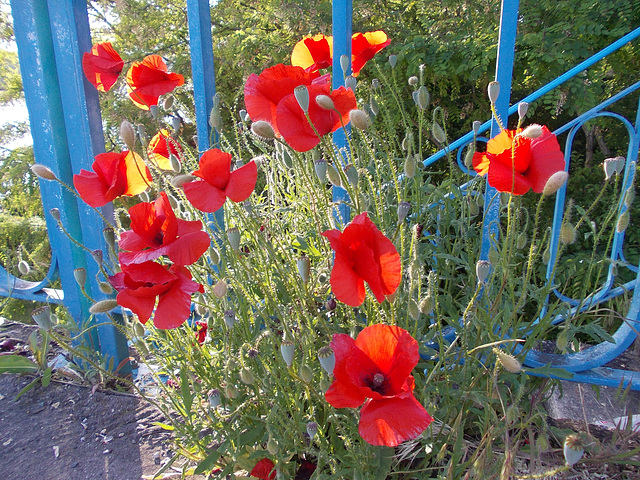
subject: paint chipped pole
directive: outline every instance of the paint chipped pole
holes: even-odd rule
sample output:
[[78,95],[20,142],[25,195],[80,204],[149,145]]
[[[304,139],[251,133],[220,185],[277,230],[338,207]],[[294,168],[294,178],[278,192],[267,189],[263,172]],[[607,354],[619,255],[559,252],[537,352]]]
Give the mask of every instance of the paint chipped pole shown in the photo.
[[[334,0],[332,4],[332,27],[333,43],[332,90],[345,85],[345,77],[351,74],[351,48],[352,26],[352,0]],[[333,202],[337,204],[334,212],[334,216],[339,224],[344,225],[348,223],[350,219],[349,197],[345,189],[341,187],[334,186],[332,190]],[[333,141],[338,152],[337,156],[346,164],[348,152],[348,144],[345,129],[340,129],[333,133]],[[343,57],[347,60],[346,69],[340,64]],[[346,125],[347,132],[350,127]]]

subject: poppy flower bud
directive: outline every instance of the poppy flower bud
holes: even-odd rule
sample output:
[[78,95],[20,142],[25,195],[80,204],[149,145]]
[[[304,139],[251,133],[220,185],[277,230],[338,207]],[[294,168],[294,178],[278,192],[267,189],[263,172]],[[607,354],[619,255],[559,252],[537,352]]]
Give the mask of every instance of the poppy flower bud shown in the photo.
[[316,103],[322,108],[326,110],[334,110],[335,106],[333,100],[327,95],[317,95],[315,99]]
[[61,217],[60,216],[60,212],[58,208],[52,208],[50,211],[51,216],[57,221],[60,222]]
[[170,152],[169,157],[171,168],[171,170],[175,173],[180,173],[182,168],[181,164],[178,158],[172,153],[171,154]]
[[412,147],[413,143],[413,133],[408,131],[403,139],[402,144],[401,142],[401,147],[404,151],[408,150]]
[[212,389],[208,394],[208,400],[212,408],[216,408],[217,407],[221,404],[220,397],[220,391],[217,389]]
[[265,139],[275,139],[275,133],[272,126],[268,122],[260,120],[253,123],[251,127],[252,132],[256,135]]
[[159,116],[159,109],[157,105],[153,105],[149,107],[149,110],[152,116],[155,120],[157,120]]
[[98,285],[101,292],[108,295],[112,294],[114,290],[108,282],[98,282]]
[[323,368],[329,375],[333,375],[333,371],[335,366],[336,361],[335,356],[333,349],[329,346],[325,346],[320,348],[318,352],[318,356],[320,363]]
[[325,160],[321,158],[314,162],[314,168],[316,175],[321,183],[322,183],[326,182],[327,176],[327,164]]
[[[179,203],[177,199],[173,195],[169,194],[167,196],[170,204],[171,206],[174,210],[178,208],[179,207]],[[141,194],[141,198],[145,198],[148,199],[147,202],[151,201],[147,192],[143,192],[144,195]]]
[[279,447],[277,443],[274,439],[270,437],[267,443],[267,452],[268,450],[271,455],[275,455],[279,452]]
[[468,168],[472,168],[473,166],[473,157],[475,153],[476,153],[475,148],[473,145],[469,145],[466,150],[465,156],[464,159],[464,165]]
[[232,227],[226,230],[228,231],[226,232],[228,241],[230,245],[234,251],[238,251],[239,250],[240,240],[240,233],[238,228],[236,227]]
[[240,377],[243,383],[247,385],[251,385],[254,383],[255,379],[253,373],[247,368],[243,368],[240,373]]
[[236,314],[234,310],[228,310],[224,312],[224,321],[226,326],[230,329],[233,327],[236,322]]
[[408,214],[411,208],[411,204],[408,202],[400,202],[397,207],[398,223],[400,223],[404,221]]
[[421,110],[425,110],[428,106],[430,102],[430,95],[426,87],[422,84],[417,91],[417,96],[416,94],[415,102]]
[[475,120],[477,121],[473,121],[472,125],[472,129],[474,133],[474,135],[477,135],[482,125],[482,122]]
[[491,271],[491,263],[486,260],[479,260],[476,264],[476,272],[477,278],[479,283],[484,283],[488,277]]
[[170,96],[164,98],[163,105],[163,109],[166,110],[170,110],[172,107],[174,103],[174,97]]
[[148,139],[146,134],[146,130],[144,126],[145,125],[138,125],[137,130],[138,135],[142,143],[147,143]]
[[379,113],[379,106],[376,100],[373,96],[370,97],[369,106],[370,112],[374,117],[378,115]]
[[520,136],[526,138],[530,139],[534,139],[539,137],[543,134],[543,129],[541,125],[537,124],[532,124],[525,128],[520,134]]
[[237,398],[239,394],[238,390],[235,385],[229,384],[228,384],[225,389],[225,393],[228,398],[233,399]]
[[300,378],[307,384],[311,382],[313,378],[313,374],[312,370],[306,365],[304,364],[300,367],[299,374]]
[[318,430],[318,426],[316,422],[308,422],[306,426],[307,434],[309,435],[310,439],[313,439],[315,435],[316,435]]
[[184,175],[177,175],[170,180],[170,182],[173,186],[177,188],[181,188],[185,183],[195,181],[196,177],[186,174],[182,174]]
[[306,85],[300,85],[294,88],[294,95],[300,107],[304,113],[308,113],[309,107],[309,93]]
[[293,342],[289,340],[283,340],[280,348],[283,359],[289,368],[292,365],[295,349]]
[[181,120],[179,117],[175,116],[174,116],[172,117],[171,118],[172,127],[174,131],[174,132],[178,132],[180,128],[181,124]]
[[562,225],[560,231],[559,239],[562,244],[567,245],[575,243],[576,239],[576,232],[575,228],[571,223],[567,222]]
[[389,55],[388,60],[391,67],[392,68],[394,68],[396,66],[397,62],[397,56],[395,55]]
[[85,286],[87,273],[85,268],[75,268],[73,272],[74,278],[77,284],[82,288]]
[[109,227],[103,229],[103,237],[108,246],[109,246],[114,249],[115,243],[115,232],[113,228]]
[[89,312],[93,314],[101,313],[105,313],[111,311],[119,305],[115,299],[107,299],[95,303],[89,308]]
[[474,198],[469,196],[468,199],[469,213],[474,216],[479,214],[479,208]]
[[633,188],[629,188],[625,194],[624,201],[624,205],[628,208],[631,206],[635,198],[635,192]]
[[578,436],[574,434],[567,436],[565,440],[564,445],[563,451],[566,464],[570,467],[577,463],[582,457],[584,453],[584,448],[582,442]]
[[499,82],[495,81],[493,81],[489,83],[488,88],[488,96],[490,100],[491,104],[495,104],[496,101],[499,95],[500,90],[500,86]]
[[409,178],[413,178],[415,175],[416,164],[413,156],[412,155],[408,155],[405,161],[404,166],[404,171],[405,175]]
[[522,369],[522,365],[516,358],[509,354],[508,354],[497,348],[493,348],[493,351],[496,355],[500,364],[509,372],[514,373],[519,373]]
[[416,76],[412,76],[408,78],[408,83],[410,86],[414,86],[418,85],[419,81],[418,77]]
[[517,239],[516,246],[519,249],[523,249],[525,246],[527,241],[527,237],[526,232],[523,231],[518,237]]
[[340,60],[340,65],[343,72],[343,75],[346,75],[348,70],[350,66],[350,57],[346,55],[341,55]]
[[216,297],[221,298],[225,297],[228,291],[228,287],[227,283],[223,280],[220,280],[214,285],[213,292]]
[[335,186],[340,187],[342,184],[339,172],[337,171],[336,167],[332,165],[328,165],[327,170],[328,178],[331,183]]
[[213,128],[219,130],[222,125],[222,119],[218,108],[212,108],[209,118],[209,123],[212,129]]
[[98,249],[91,251],[91,255],[98,265],[101,265],[103,262],[103,251],[99,249]]
[[23,260],[22,260],[18,262],[18,270],[22,275],[26,275],[30,272],[30,268],[27,262]]
[[39,177],[44,179],[51,180],[56,180],[56,177],[52,170],[45,166],[41,164],[33,164],[30,168],[33,173]]
[[629,224],[630,218],[629,211],[625,210],[620,216],[618,219],[616,226],[616,230],[619,234],[626,230]]
[[52,328],[53,324],[49,306],[44,306],[34,309],[31,314],[31,315],[36,324],[43,330],[48,331]]
[[428,315],[432,313],[434,307],[434,303],[433,298],[431,294],[427,294],[420,302],[418,305],[419,311],[423,314]]
[[332,297],[325,302],[325,307],[328,311],[332,311],[336,309],[337,307],[337,303],[335,299],[335,298]]
[[547,265],[549,263],[550,259],[550,251],[548,247],[543,253],[542,257],[542,261],[544,265]]
[[543,189],[542,194],[546,196],[552,195],[558,191],[566,182],[568,178],[568,173],[564,171],[559,171],[551,175],[547,181]]
[[352,90],[354,93],[356,88],[357,83],[357,79],[351,75],[345,78],[345,87]]
[[439,143],[445,143],[446,139],[446,135],[444,130],[440,125],[439,123],[435,122],[432,125],[432,134],[435,140]]
[[491,265],[495,265],[499,263],[500,257],[498,252],[495,248],[491,248],[488,255],[488,259]]
[[344,171],[347,178],[350,184],[354,186],[357,186],[359,178],[359,175],[356,167],[352,164],[349,164],[344,167]]
[[526,115],[528,110],[529,104],[526,102],[520,102],[518,105],[518,113],[519,121],[522,121]]
[[364,131],[368,129],[371,123],[369,116],[362,110],[354,109],[349,112],[349,117],[351,122],[353,126],[359,129]]
[[308,282],[310,271],[310,258],[304,255],[297,260],[297,266],[299,274],[305,284]]

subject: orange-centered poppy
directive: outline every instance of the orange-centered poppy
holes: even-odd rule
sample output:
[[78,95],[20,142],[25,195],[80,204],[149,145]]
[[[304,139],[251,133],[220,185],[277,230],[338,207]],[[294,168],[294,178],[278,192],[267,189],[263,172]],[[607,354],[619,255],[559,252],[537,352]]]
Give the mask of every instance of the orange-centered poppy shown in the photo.
[[326,400],[336,408],[356,408],[365,403],[360,411],[359,432],[362,438],[370,444],[375,445],[396,446],[403,442],[418,437],[429,425],[433,419],[413,395],[414,379],[411,373],[419,361],[418,343],[407,331],[399,327],[379,324],[367,327],[360,332],[356,340],[345,334],[335,334],[330,345],[335,354],[334,381],[325,394]]
[[564,156],[555,135],[549,131],[546,126],[541,126],[542,134],[536,138],[531,139],[518,135],[524,130],[504,130],[496,136],[488,141],[486,152],[476,152],[473,157],[473,165],[476,172],[480,175],[486,175],[489,185],[501,192],[506,192],[521,195],[532,189],[537,193],[542,193],[545,185],[549,179],[554,173],[564,170],[565,166]]
[[148,145],[148,154],[151,161],[159,168],[163,170],[169,170],[172,168],[170,158],[169,159],[170,153],[179,159],[182,159],[182,148],[175,138],[172,137],[168,130],[162,128],[150,141]]
[[93,171],[82,170],[73,176],[73,183],[81,198],[89,205],[95,208],[103,206],[121,195],[130,196],[136,195],[146,190],[152,180],[151,175],[142,158],[134,152],[124,151],[120,153],[103,153],[96,156],[92,166]]
[[149,55],[140,62],[134,62],[128,71],[126,79],[128,92],[131,99],[139,108],[146,110],[151,106],[157,105],[159,96],[166,94],[174,90],[178,86],[183,85],[184,81],[184,77],[180,74],[169,72],[167,66],[160,56],[156,55]]
[[88,80],[100,91],[107,92],[113,86],[123,68],[124,64],[122,59],[109,42],[104,42],[95,44],[90,51],[83,54],[82,65],[84,73]]
[[363,303],[366,293],[364,284],[366,281],[378,302],[384,301],[385,297],[394,293],[400,283],[402,275],[401,259],[394,245],[375,225],[365,212],[356,216],[350,224],[345,227],[344,232],[337,230],[327,230],[321,234],[328,238],[335,253],[334,265],[331,274],[330,281],[333,293],[338,300],[350,306],[358,306]]

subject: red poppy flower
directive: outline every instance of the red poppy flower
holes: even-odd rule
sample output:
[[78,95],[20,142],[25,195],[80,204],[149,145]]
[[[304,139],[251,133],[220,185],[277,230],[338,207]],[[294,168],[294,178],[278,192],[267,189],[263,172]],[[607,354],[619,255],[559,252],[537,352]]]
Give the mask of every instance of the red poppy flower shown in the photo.
[[129,251],[119,253],[120,264],[137,264],[153,260],[163,255],[167,255],[172,262],[179,265],[189,265],[197,261],[210,245],[210,239],[206,232],[202,231],[202,223],[198,221],[187,221],[176,218],[165,192],[161,192],[160,196],[153,202],[145,202],[134,205],[129,209],[130,223],[131,230],[122,233],[119,243],[120,248]]
[[324,68],[328,68],[332,66],[332,56],[333,52],[332,37],[318,34],[312,37],[307,37],[297,43],[294,47],[291,58],[291,65],[301,67],[307,72],[314,72]]
[[365,280],[379,303],[385,300],[385,296],[393,294],[401,282],[401,259],[393,243],[379,231],[375,225],[364,212],[354,218],[352,222],[341,232],[337,230],[327,230],[321,234],[328,238],[335,253],[334,265],[332,271],[330,281],[334,295],[340,301],[351,306],[358,306],[362,304],[366,294],[364,284]]
[[294,92],[295,87],[302,85],[310,85],[314,83],[329,84],[330,80],[328,75],[320,77],[317,72],[306,72],[300,67],[279,64],[264,70],[260,75],[254,74],[250,75],[245,85],[244,92],[246,109],[252,121],[264,120],[271,124],[276,134],[279,134],[276,123],[276,110],[281,100]]
[[169,170],[172,168],[169,156],[171,153],[180,160],[182,157],[182,148],[178,142],[172,137],[168,130],[162,128],[149,142],[147,151],[150,159],[162,170]]
[[359,432],[363,439],[373,445],[396,446],[405,441],[416,437],[426,429],[433,419],[413,395],[414,379],[411,373],[419,360],[418,343],[407,331],[399,327],[376,324],[368,327],[361,331],[356,340],[344,334],[335,334],[330,345],[335,355],[334,381],[325,394],[326,400],[336,408],[356,408],[365,402],[360,412]]
[[542,126],[542,133],[539,137],[531,139],[518,135],[523,130],[505,130],[487,142],[487,152],[476,152],[473,157],[473,167],[479,175],[488,175],[487,180],[490,186],[500,191],[521,195],[532,189],[537,193],[542,193],[547,180],[558,171],[564,170],[565,166],[564,156],[555,135],[549,131],[546,126]]
[[151,175],[142,158],[134,152],[124,151],[120,153],[104,153],[97,155],[92,165],[93,171],[81,169],[80,174],[73,175],[73,183],[80,196],[86,203],[95,208],[100,207],[123,195],[130,196],[136,195],[146,190],[152,180]]
[[264,458],[257,463],[251,471],[250,474],[252,476],[262,480],[276,480],[276,472],[274,463],[268,458]]
[[83,54],[82,65],[84,73],[88,80],[100,91],[107,92],[113,86],[123,68],[124,63],[120,56],[113,48],[110,42],[96,43],[90,51]]
[[198,343],[201,345],[203,344],[206,338],[207,333],[208,329],[208,325],[207,322],[203,321],[197,321],[195,322],[196,328],[196,335]]
[[391,43],[384,31],[373,31],[375,32],[358,33],[352,34],[352,76],[357,77],[367,61],[371,60],[379,51]]
[[143,324],[147,322],[155,309],[153,321],[156,328],[163,329],[169,329],[179,327],[188,318],[191,312],[191,295],[196,292],[204,292],[203,286],[193,281],[189,270],[182,266],[174,265],[168,268],[151,261],[138,264],[121,265],[122,271],[109,277],[109,281],[118,292],[116,299],[119,305],[129,309],[136,314]]
[[199,162],[199,169],[193,172],[193,175],[203,179],[185,183],[181,185],[187,198],[195,208],[205,212],[214,212],[221,208],[227,197],[234,202],[240,202],[246,200],[254,190],[257,178],[257,165],[253,160],[232,172],[230,170],[232,155],[216,148],[204,152]]
[[157,105],[159,96],[170,92],[184,83],[184,77],[180,74],[168,72],[167,66],[160,56],[156,55],[149,55],[140,62],[134,62],[128,71],[126,79],[128,92],[132,101],[141,109],[148,110],[150,106]]
[[[310,99],[308,113],[309,117],[315,128],[311,127],[307,118],[297,102],[294,94],[289,95],[281,100],[276,111],[277,126],[280,133],[286,142],[296,151],[305,152],[315,147],[320,141],[322,136],[334,131],[349,123],[349,112],[357,107],[355,96],[352,90],[342,87],[331,92],[329,85],[311,85],[307,87]],[[331,97],[335,108],[340,114],[333,110],[328,110],[319,106],[315,100],[318,95],[326,95]]]

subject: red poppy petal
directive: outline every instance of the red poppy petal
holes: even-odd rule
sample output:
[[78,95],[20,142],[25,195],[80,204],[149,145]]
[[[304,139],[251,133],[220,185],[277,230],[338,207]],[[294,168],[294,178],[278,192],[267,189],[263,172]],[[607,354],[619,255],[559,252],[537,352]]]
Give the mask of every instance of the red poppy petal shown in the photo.
[[123,152],[124,158],[121,162],[121,174],[124,178],[126,182],[126,188],[123,195],[132,196],[139,194],[147,189],[152,181],[151,173],[140,156],[134,152],[127,152]]
[[204,152],[199,161],[199,169],[192,173],[203,179],[213,186],[222,190],[226,188],[230,175],[230,169],[232,158],[231,154],[222,151],[216,148]]
[[335,109],[340,112],[340,116],[333,112],[334,124],[331,130],[333,132],[347,125],[350,121],[349,115],[350,111],[357,108],[357,104],[354,92],[342,86],[341,87],[333,91],[330,96],[333,101]]
[[95,44],[90,51],[83,54],[82,64],[84,73],[88,80],[100,91],[109,91],[117,79],[124,65],[123,61],[119,55],[113,48],[109,42]]
[[116,295],[116,300],[119,305],[130,310],[137,315],[141,322],[144,323],[149,320],[156,302],[156,296],[140,296],[129,290],[123,290]]
[[97,208],[103,206],[111,201],[106,196],[108,188],[97,174],[93,172],[85,170],[81,170],[80,173],[73,176],[73,183],[75,188],[82,199],[85,202],[92,207]]
[[269,459],[266,458],[259,461],[250,472],[250,475],[263,480],[275,480],[276,476],[275,466],[273,462]]
[[235,170],[231,174],[225,192],[227,197],[234,202],[240,202],[246,200],[254,190],[257,179],[257,164],[253,161],[250,162]]
[[343,334],[335,334],[330,345],[334,352],[336,361],[333,373],[335,380],[345,385],[334,387],[339,391],[347,393],[351,392],[349,401],[354,401],[356,398],[356,393],[347,386],[353,386],[361,389],[360,405],[365,396],[372,394],[369,383],[375,373],[380,373],[378,366],[361,350],[358,347],[353,339],[347,335]]
[[357,77],[361,69],[363,68],[367,61],[371,60],[379,51],[390,44],[390,41],[384,31],[374,31],[376,32],[356,33],[352,35],[352,75]]
[[[280,100],[276,110],[276,124],[280,134],[291,148],[299,152],[305,152],[315,147],[320,141],[322,136],[330,132],[333,124],[330,110],[325,110],[321,114],[312,115],[312,106],[316,109],[321,109],[315,102],[310,102],[309,109],[309,116],[315,127],[315,129],[310,125],[309,121],[300,107],[293,93]],[[328,94],[330,89],[326,88],[324,94]],[[309,95],[312,98],[310,90]]]
[[565,160],[559,144],[555,135],[549,131],[547,127],[543,126],[543,132],[541,136],[532,140],[531,145],[532,163],[526,175],[535,193],[541,193],[548,180],[555,172],[565,170]]
[[371,400],[365,403],[360,412],[359,433],[363,439],[372,445],[381,445],[394,447],[407,440],[414,439],[427,428],[433,419],[412,394],[404,397],[387,398],[380,400]]
[[400,392],[408,377],[419,361],[418,342],[405,330],[399,327],[380,324],[376,324],[363,329],[359,334],[355,342],[356,346],[376,364],[380,371],[390,383],[394,392]]
[[364,284],[364,280],[358,275],[351,265],[351,259],[341,252],[336,251],[333,267],[330,278],[330,282],[333,293],[338,300],[350,306],[358,306],[363,303],[366,295]]
[[294,47],[291,58],[291,65],[302,67],[308,72],[316,71],[323,68],[328,68],[332,66],[332,37],[319,34],[312,37],[305,38],[297,43]]
[[[122,233],[120,237],[120,241],[118,243],[120,249],[125,250],[134,251],[141,250],[149,246],[148,242],[142,237],[133,231],[129,230]],[[123,252],[119,252],[122,254]]]
[[327,402],[336,408],[358,408],[365,400],[366,396],[360,388],[350,383],[335,380],[325,393],[325,398]]
[[182,236],[191,233],[198,232],[202,230],[202,222],[198,220],[190,221],[183,220],[178,218],[176,219],[177,223],[177,235]]
[[488,155],[484,152],[477,152],[473,154],[472,161],[474,169],[478,175],[483,176],[487,174],[489,169],[490,161]]
[[531,188],[530,182],[522,175],[516,172],[511,168],[499,161],[495,161],[492,155],[489,154],[490,164],[489,166],[487,180],[489,185],[501,192],[509,192],[515,195],[521,195],[528,192]]
[[166,246],[166,253],[171,261],[178,265],[190,265],[198,260],[202,255],[210,246],[210,239],[207,233],[203,231],[199,231],[180,236],[170,244]]
[[177,281],[172,284],[171,288],[161,295],[159,298],[153,321],[156,328],[163,329],[177,328],[184,323],[191,313],[191,295],[200,289],[200,284],[192,281],[190,272],[185,268],[180,266],[174,265],[169,270],[177,276]]
[[211,185],[207,182],[202,180],[184,183],[182,187],[187,198],[192,205],[200,211],[212,213],[220,209],[226,200],[226,196],[224,192],[218,188]]

